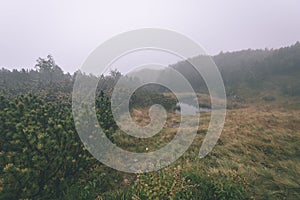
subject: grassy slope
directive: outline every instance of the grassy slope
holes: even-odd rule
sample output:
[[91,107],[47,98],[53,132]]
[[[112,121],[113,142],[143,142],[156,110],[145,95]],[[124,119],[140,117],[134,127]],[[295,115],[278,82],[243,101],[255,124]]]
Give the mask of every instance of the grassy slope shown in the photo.
[[[226,122],[219,143],[207,158],[203,160],[196,160],[192,165],[191,169],[195,169],[196,166],[207,168],[208,173],[214,173],[217,171],[236,171],[246,177],[250,185],[251,196],[258,198],[266,197],[279,198],[288,197],[293,198],[300,197],[300,154],[300,110],[271,109],[266,107],[259,107],[251,106],[247,108],[232,110],[228,110]],[[213,166],[207,166],[206,163],[213,161]],[[197,139],[194,147],[197,148]]]
[[[242,106],[242,108],[232,109],[228,110],[224,129],[218,143],[210,154],[202,160],[197,157],[202,140],[206,133],[210,117],[210,113],[201,113],[201,123],[195,140],[187,152],[171,166],[181,165],[183,172],[188,174],[192,173],[201,176],[205,174],[212,177],[220,174],[238,174],[242,176],[248,184],[248,197],[252,197],[256,199],[272,199],[277,198],[300,199],[300,113],[300,109],[293,109],[281,106],[283,102],[278,100],[270,104],[260,101]],[[122,147],[133,151],[144,152],[147,146],[151,151],[162,146],[172,139],[176,131],[176,127],[171,125],[179,122],[179,117],[175,115],[169,115],[169,119],[166,127],[168,127],[153,139],[144,142],[137,145],[139,141],[132,138],[126,138],[120,133],[116,135],[116,140]],[[149,119],[143,115],[144,112],[135,111],[134,117],[138,123],[143,123]],[[124,173],[127,187],[134,184],[135,177]],[[164,170],[173,170],[172,166]],[[151,190],[151,186],[146,186],[149,190]]]

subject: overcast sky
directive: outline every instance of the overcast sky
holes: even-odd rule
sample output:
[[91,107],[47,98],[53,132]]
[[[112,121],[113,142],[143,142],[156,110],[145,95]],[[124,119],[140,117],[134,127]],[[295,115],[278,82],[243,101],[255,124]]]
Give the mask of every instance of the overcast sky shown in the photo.
[[72,72],[79,68],[91,51],[104,41],[117,34],[134,29],[149,27],[170,29],[185,34],[203,46],[209,54],[213,55],[223,51],[232,51],[250,48],[274,48],[291,45],[300,40],[300,0],[207,0],[203,1],[197,0],[121,0],[117,1],[83,0],[79,1],[73,0],[0,0],[0,67],[11,68],[32,68],[35,64],[35,60],[39,57],[45,57],[49,54],[53,55],[56,61],[64,70]]

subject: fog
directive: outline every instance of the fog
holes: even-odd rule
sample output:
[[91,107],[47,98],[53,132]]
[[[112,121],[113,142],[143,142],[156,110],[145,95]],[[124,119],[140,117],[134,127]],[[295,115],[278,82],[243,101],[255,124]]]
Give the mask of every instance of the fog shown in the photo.
[[232,51],[251,48],[273,48],[290,45],[300,40],[300,1],[295,0],[281,1],[262,0],[242,1],[235,0],[221,1],[202,1],[192,0],[188,1],[170,0],[160,1],[156,0],[146,1],[90,1],[71,1],[45,0],[41,1],[27,0],[2,0],[0,6],[0,67],[11,68],[32,68],[35,64],[35,60],[39,57],[44,57],[49,54],[53,55],[57,63],[66,71],[73,72],[80,67],[91,51],[104,41],[117,34],[134,29],[149,27],[170,29],[186,35],[200,44],[206,49],[207,53],[212,55],[217,54],[221,51]]

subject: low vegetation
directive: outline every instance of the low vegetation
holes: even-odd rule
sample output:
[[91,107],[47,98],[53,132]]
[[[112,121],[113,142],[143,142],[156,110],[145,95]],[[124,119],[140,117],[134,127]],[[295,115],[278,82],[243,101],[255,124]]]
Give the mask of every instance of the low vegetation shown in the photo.
[[[79,71],[72,75],[63,73],[50,56],[45,59],[39,59],[35,70],[8,71],[3,68],[0,72],[0,199],[168,199],[300,199],[300,104],[296,81],[299,54],[289,57],[289,52],[298,52],[299,43],[291,47],[278,50],[232,53],[220,55],[214,58],[221,62],[221,57],[226,64],[227,56],[242,59],[257,56],[256,67],[258,62],[264,63],[264,69],[269,69],[273,60],[280,54],[285,55],[282,62],[286,62],[285,58],[291,58],[287,70],[276,62],[274,72],[265,70],[263,74],[269,78],[259,82],[260,86],[251,86],[251,77],[234,89],[233,85],[241,80],[226,80],[231,92],[228,93],[228,105],[226,122],[221,136],[212,152],[202,159],[198,157],[199,150],[208,128],[211,112],[201,112],[200,124],[195,140],[189,148],[178,160],[167,167],[157,171],[148,173],[124,173],[107,167],[93,158],[83,145],[75,129],[71,105],[71,94],[75,76]],[[113,119],[110,107],[110,99],[113,86],[122,75],[116,71],[112,71],[110,75],[98,77],[103,88],[98,88],[96,103],[98,120],[110,140],[126,150],[138,152],[149,152],[164,146],[175,136],[180,120],[180,115],[175,112],[177,101],[166,89],[152,87],[139,89],[131,100],[131,116],[137,124],[144,125],[149,124],[148,107],[159,102],[168,109],[167,121],[160,133],[149,139],[138,139],[127,135],[119,129]],[[205,92],[197,94],[200,106],[210,108],[210,98]],[[190,120],[190,128],[194,128],[198,124]],[[254,67],[253,71],[256,75],[258,69]],[[285,71],[283,76],[276,72]],[[152,98],[146,95],[148,90]],[[238,60],[236,66],[240,66]]]

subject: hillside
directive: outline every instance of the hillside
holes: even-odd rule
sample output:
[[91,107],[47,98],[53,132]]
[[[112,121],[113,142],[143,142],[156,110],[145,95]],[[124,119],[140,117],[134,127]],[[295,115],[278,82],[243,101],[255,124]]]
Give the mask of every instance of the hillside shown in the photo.
[[[300,96],[300,43],[298,42],[291,46],[278,49],[250,50],[251,49],[234,52],[221,53],[212,57],[213,60],[219,69],[224,82],[228,98],[230,99],[235,98],[252,101],[254,96],[259,100],[273,101],[283,96],[286,98]],[[193,87],[196,92],[203,93],[208,93],[205,83],[202,78],[189,62],[201,63],[204,56],[198,56],[189,59],[189,61],[182,61],[168,66],[177,70],[186,77]],[[157,77],[157,79],[168,79],[168,69],[162,70],[144,69],[133,73],[130,75],[138,77],[142,80],[147,80],[147,77]]]
[[[259,96],[262,95],[276,95],[299,96],[300,94],[300,68],[300,43],[298,42],[291,46],[278,49],[252,50],[251,49],[234,52],[221,53],[212,57],[222,75],[228,96],[232,96],[237,95],[243,98],[250,98],[254,93]],[[193,84],[194,83],[194,88],[199,91],[203,90],[204,86],[201,78],[194,76],[195,72],[190,65],[185,61],[184,61],[171,65],[171,66],[184,74],[189,81]],[[190,59],[196,61],[201,62],[201,56]],[[195,82],[194,79],[197,79],[201,81]]]
[[[168,144],[176,135],[182,115],[174,110],[177,102],[166,88],[156,86],[147,86],[139,88],[130,99],[130,115],[135,123],[144,126],[150,123],[149,107],[154,104],[161,104],[167,109],[167,118],[162,130],[151,138],[136,138],[125,133],[126,129],[132,128],[130,124],[126,124],[123,131],[119,128],[113,118],[111,106],[111,94],[115,85],[121,77],[127,83],[134,84],[140,80],[130,77],[124,77],[119,71],[111,71],[110,75],[97,77],[83,74],[79,71],[72,75],[62,71],[51,56],[38,59],[36,68],[31,70],[0,70],[0,199],[132,199],[136,200],[149,199],[300,199],[300,193],[300,125],[300,95],[299,91],[300,69],[300,42],[292,46],[274,50],[248,50],[229,53],[222,53],[213,57],[223,76],[230,105],[236,104],[239,106],[229,106],[223,131],[214,149],[204,159],[198,157],[200,147],[207,132],[211,115],[210,110],[200,113],[200,124],[194,120],[186,121],[184,134],[196,129],[197,133],[191,146],[179,159],[167,167],[150,173],[140,173],[133,168],[129,168],[133,173],[126,173],[110,168],[96,160],[88,151],[78,136],[72,111],[72,92],[75,76],[81,76],[89,80],[100,79],[95,101],[96,114],[99,124],[109,139],[117,146],[129,151],[143,153],[151,152]],[[208,107],[210,102],[204,83],[185,60],[170,66],[182,72],[198,93],[199,104]],[[168,69],[162,71],[146,69],[132,74],[141,78],[143,73],[161,78],[168,79]],[[144,163],[150,167],[161,163],[159,159],[157,163]],[[89,139],[94,140],[94,133],[89,133]],[[121,87],[119,91],[121,95],[127,90]],[[88,123],[85,118],[78,123]],[[201,55],[192,59],[201,60]]]

